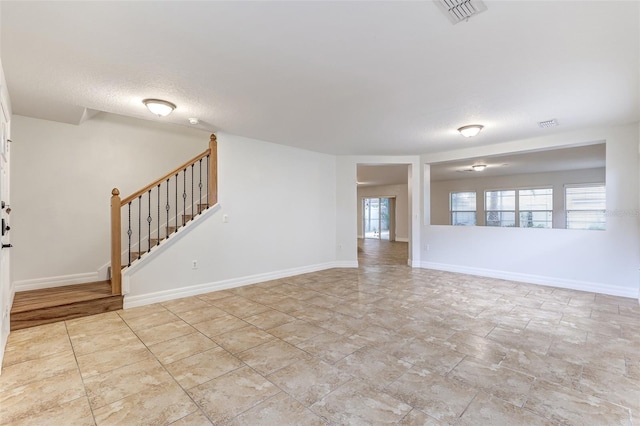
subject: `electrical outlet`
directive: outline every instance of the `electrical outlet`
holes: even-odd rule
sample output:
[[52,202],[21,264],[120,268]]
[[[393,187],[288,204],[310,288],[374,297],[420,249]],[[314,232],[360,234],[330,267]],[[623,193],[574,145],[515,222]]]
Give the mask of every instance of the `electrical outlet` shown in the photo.
[[192,263],[192,269],[198,269],[198,262],[197,260],[193,260]]

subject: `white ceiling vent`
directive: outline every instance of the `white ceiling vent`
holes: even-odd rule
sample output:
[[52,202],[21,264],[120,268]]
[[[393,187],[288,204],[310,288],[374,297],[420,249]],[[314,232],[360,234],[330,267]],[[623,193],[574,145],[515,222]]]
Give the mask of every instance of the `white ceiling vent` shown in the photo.
[[467,21],[470,17],[486,10],[487,8],[485,4],[480,0],[433,0],[447,16],[454,25],[462,21]]
[[551,119],[549,120],[538,122],[539,127],[544,128],[554,127],[559,125],[557,120],[555,119]]

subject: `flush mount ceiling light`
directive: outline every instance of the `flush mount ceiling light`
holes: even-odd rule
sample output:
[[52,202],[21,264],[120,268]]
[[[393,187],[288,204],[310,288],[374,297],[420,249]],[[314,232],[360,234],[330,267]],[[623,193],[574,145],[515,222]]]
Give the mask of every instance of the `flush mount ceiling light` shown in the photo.
[[484,126],[479,124],[475,124],[473,125],[468,125],[461,127],[457,129],[463,136],[467,137],[471,137],[475,136],[482,130]]
[[472,168],[474,171],[479,172],[485,170],[487,167],[488,166],[483,164],[479,164],[477,165],[473,165]]
[[176,105],[170,102],[162,100],[156,99],[145,99],[141,102],[148,108],[150,112],[160,117],[168,116],[176,107]]

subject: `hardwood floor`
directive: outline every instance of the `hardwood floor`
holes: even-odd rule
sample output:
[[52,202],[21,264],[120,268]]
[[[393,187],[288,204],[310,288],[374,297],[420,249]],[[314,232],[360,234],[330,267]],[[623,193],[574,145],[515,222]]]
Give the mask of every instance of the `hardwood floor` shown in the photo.
[[16,293],[11,312],[11,331],[34,326],[122,309],[123,297],[119,295],[114,297],[111,293],[111,285],[109,281],[97,282],[21,292]]

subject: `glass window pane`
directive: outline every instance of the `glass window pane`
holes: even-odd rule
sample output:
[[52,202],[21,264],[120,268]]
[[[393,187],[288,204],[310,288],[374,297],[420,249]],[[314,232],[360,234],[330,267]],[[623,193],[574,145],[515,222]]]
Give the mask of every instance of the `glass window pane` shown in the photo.
[[457,226],[476,226],[476,212],[452,212],[451,215],[452,221],[451,219],[451,224]]
[[455,192],[451,194],[451,211],[476,211],[476,192]]
[[519,190],[519,208],[521,211],[534,210],[553,210],[553,203],[552,188],[546,188],[544,189],[531,189]]
[[567,187],[566,190],[566,210],[604,210],[606,207],[605,185],[595,185],[593,186]]
[[605,210],[599,211],[567,211],[566,225],[567,229],[599,230],[604,230],[606,221],[605,218]]
[[520,227],[531,228],[552,228],[552,211],[520,211]]
[[515,212],[488,211],[486,214],[486,226],[514,227],[515,227]]
[[487,191],[485,194],[485,210],[515,210],[515,190],[508,190],[504,191]]

